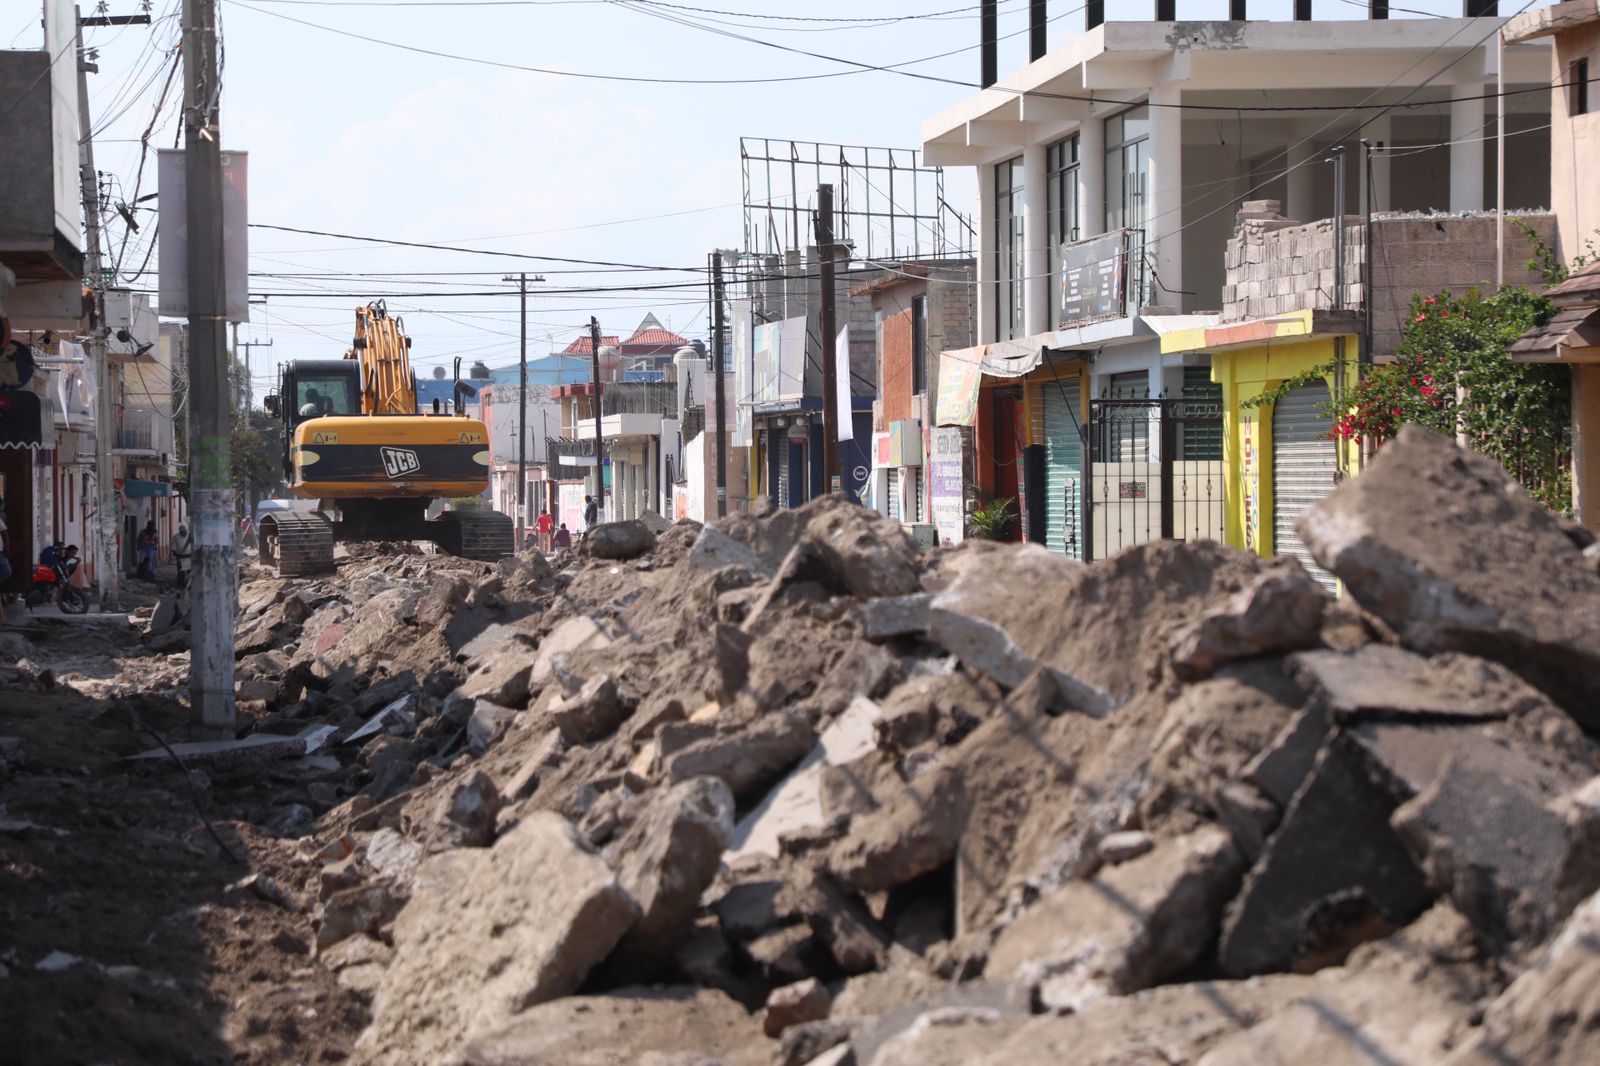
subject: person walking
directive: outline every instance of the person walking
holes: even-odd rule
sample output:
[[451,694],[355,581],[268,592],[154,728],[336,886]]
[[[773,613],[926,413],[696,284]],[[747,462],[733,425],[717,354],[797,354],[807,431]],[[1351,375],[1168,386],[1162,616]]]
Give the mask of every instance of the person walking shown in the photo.
[[585,495],[584,518],[586,529],[592,527],[598,523],[598,517],[599,509],[598,504],[592,495]]
[[188,587],[189,560],[192,553],[192,539],[184,524],[180,524],[171,545],[176,567],[177,586],[181,589]]
[[536,526],[539,549],[546,554],[550,553],[552,546],[552,536],[554,521],[547,506],[536,518]]
[[136,541],[137,555],[136,577],[153,581],[155,577],[155,564],[159,538],[157,532],[155,522],[150,520]]
[[247,512],[242,518],[239,526],[240,548],[256,548],[256,527],[252,516]]

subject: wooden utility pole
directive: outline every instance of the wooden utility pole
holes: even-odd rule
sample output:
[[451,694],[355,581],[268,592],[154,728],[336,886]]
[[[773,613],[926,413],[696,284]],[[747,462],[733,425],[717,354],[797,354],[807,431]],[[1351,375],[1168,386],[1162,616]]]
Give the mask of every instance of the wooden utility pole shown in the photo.
[[590,325],[592,368],[592,408],[594,417],[595,466],[593,497],[598,508],[604,506],[602,457],[603,453],[601,402],[602,390],[600,368],[601,331],[597,318],[591,316]]
[[716,456],[716,513],[719,518],[726,516],[727,492],[726,486],[727,442],[725,419],[725,381],[726,351],[724,305],[724,283],[721,251],[715,251],[712,256],[713,304],[713,392],[715,408]]
[[190,596],[191,652],[190,700],[205,726],[231,730],[234,723],[234,650],[236,545],[234,535],[229,434],[231,409],[226,358],[226,311],[223,245],[222,176],[220,145],[220,87],[217,61],[216,0],[183,0],[184,107],[189,349],[189,481],[194,534],[194,563]]
[[818,189],[817,238],[820,266],[821,301],[820,305],[822,362],[824,457],[824,482],[827,492],[840,492],[837,414],[836,346],[835,308],[836,290],[834,272],[833,190],[832,184],[821,184]]

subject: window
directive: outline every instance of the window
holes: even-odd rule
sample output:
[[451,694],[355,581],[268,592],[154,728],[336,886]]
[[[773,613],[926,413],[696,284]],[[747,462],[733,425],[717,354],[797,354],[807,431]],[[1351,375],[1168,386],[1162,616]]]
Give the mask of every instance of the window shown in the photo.
[[1080,239],[1079,210],[1079,140],[1077,134],[1047,147],[1048,204],[1048,246],[1050,286],[1048,321],[1052,328],[1060,324],[1060,299],[1061,245]]
[[912,340],[911,351],[912,395],[925,393],[927,386],[926,364],[929,357],[928,346],[928,300],[926,296],[919,296],[912,300]]
[[1589,63],[1587,58],[1577,60],[1572,65],[1569,79],[1570,114],[1575,116],[1589,113]]
[[995,175],[996,195],[995,212],[997,264],[996,277],[996,330],[998,339],[1011,339],[1023,335],[1025,329],[1023,303],[1024,297],[1023,172],[1022,158],[1018,158],[997,165]]
[[1105,228],[1108,232],[1121,229],[1134,230],[1127,251],[1131,261],[1127,267],[1129,305],[1135,308],[1147,302],[1148,285],[1144,251],[1145,231],[1149,223],[1148,176],[1150,119],[1148,106],[1140,106],[1107,118],[1105,128],[1106,154],[1105,164],[1106,208]]
[[298,380],[296,384],[296,411],[298,419],[324,415],[359,414],[359,406],[349,378],[341,377],[324,379],[314,378]]

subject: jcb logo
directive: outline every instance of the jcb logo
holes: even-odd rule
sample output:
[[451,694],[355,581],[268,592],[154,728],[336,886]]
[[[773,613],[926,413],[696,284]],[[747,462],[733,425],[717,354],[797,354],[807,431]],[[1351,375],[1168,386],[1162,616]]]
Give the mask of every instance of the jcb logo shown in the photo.
[[382,447],[380,451],[387,477],[393,479],[420,471],[420,461],[415,451],[396,447]]

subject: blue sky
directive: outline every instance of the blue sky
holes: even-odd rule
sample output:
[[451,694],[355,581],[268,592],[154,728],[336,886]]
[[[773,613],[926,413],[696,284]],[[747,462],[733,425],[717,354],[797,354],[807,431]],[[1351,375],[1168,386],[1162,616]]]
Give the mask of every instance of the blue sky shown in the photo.
[[[975,90],[880,72],[851,73],[850,66],[725,36],[713,30],[881,66],[962,50],[906,69],[971,82],[978,76],[976,0],[778,3],[773,0],[686,0],[678,7],[593,0],[222,0],[224,146],[250,151],[252,222],[501,251],[669,266],[703,266],[708,250],[741,243],[739,135],[915,148],[922,121]],[[254,353],[259,396],[278,360],[337,356],[347,346],[357,293],[440,291],[439,296],[394,296],[388,305],[404,315],[423,369],[461,356],[499,366],[516,360],[517,298],[500,274],[542,264],[252,229],[252,272],[309,274],[482,271],[486,273],[372,281],[352,277],[254,278],[256,291],[301,293],[270,298],[241,336],[275,343]],[[704,285],[691,274],[557,274],[558,264],[544,264],[546,283],[531,287],[529,357],[563,346],[596,314],[607,333],[630,331],[648,311],[691,338],[706,332]],[[100,74],[89,76],[99,169],[114,176],[114,196],[129,197],[140,160],[139,136],[151,121],[164,80],[163,53],[176,40],[178,0],[152,0],[156,26],[91,29],[87,43],[99,52]],[[435,56],[346,36],[334,31],[511,66],[646,78],[755,79],[830,77],[742,84],[648,84],[536,73]],[[1001,74],[1025,62],[1027,0],[1001,0]],[[37,48],[43,38],[25,0],[0,22],[0,44]],[[540,289],[642,282],[700,285],[657,293],[541,296]],[[1052,0],[1051,46],[1083,30],[1077,0]],[[1107,0],[1108,19],[1148,19],[1152,0]],[[1317,17],[1363,18],[1364,1],[1317,0]],[[176,127],[176,83],[151,140],[170,148]],[[1224,16],[1226,0],[1178,0],[1185,19]],[[1394,6],[1435,14],[1460,14],[1460,0],[1402,0]],[[1252,18],[1289,19],[1293,0],[1251,0]],[[143,258],[151,213],[123,253],[126,272]],[[951,196],[970,212],[971,171],[952,172]],[[948,12],[894,23],[798,22],[770,16],[834,19],[892,18]],[[111,13],[137,11],[139,0],[106,0]],[[154,159],[148,161],[140,195],[154,190]],[[124,230],[111,226],[110,246],[121,247]]]

